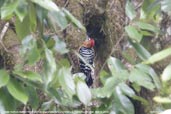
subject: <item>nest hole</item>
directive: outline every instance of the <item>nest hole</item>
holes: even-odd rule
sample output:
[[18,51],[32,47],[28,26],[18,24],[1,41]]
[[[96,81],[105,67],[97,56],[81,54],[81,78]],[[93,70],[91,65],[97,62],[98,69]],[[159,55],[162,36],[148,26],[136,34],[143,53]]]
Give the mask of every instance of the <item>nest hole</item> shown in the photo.
[[103,56],[105,55],[104,54],[105,50],[104,52],[106,45],[105,47],[106,43],[106,36],[103,29],[104,24],[106,20],[105,14],[98,15],[94,14],[90,13],[92,14],[87,14],[85,15],[83,20],[87,30],[87,35],[95,40],[95,47],[94,47],[96,54],[97,58],[96,59],[103,61],[103,58],[107,58]]

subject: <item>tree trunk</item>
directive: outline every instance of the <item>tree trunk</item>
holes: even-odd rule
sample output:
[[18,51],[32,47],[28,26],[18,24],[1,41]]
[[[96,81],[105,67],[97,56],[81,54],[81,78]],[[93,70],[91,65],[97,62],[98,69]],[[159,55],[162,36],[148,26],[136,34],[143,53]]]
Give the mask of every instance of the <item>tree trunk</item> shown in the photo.
[[[73,68],[73,73],[79,72],[79,67],[78,58],[75,54],[74,51],[78,51],[78,50],[82,43],[85,39],[87,34],[91,37],[95,39],[95,50],[96,54],[95,61],[95,68],[94,87],[98,87],[100,86],[99,75],[100,71],[104,68],[106,68],[106,62],[107,58],[111,55],[113,55],[118,58],[121,58],[120,54],[122,46],[122,42],[124,39],[124,27],[126,22],[125,18],[125,0],[55,0],[56,4],[61,7],[64,7],[70,11],[75,17],[81,21],[86,28],[87,29],[87,33],[85,33],[81,31],[77,28],[70,24],[67,28],[58,35],[65,40],[70,51],[68,55],[68,59],[69,58]],[[12,41],[12,42],[6,44],[6,45],[9,50],[12,46],[20,44],[17,40],[16,35],[12,29],[9,29],[7,33],[4,38],[5,42]],[[144,114],[144,109],[140,102],[134,104],[136,109],[136,114]],[[171,44],[170,36],[165,36],[167,37],[162,38],[162,43],[160,44],[164,47],[166,42],[168,46],[169,45]],[[170,27],[170,17],[167,21],[163,20],[161,24],[164,27],[160,29],[166,29],[165,25],[169,25]],[[3,58],[7,57],[4,57],[4,53],[0,53],[0,65],[4,64]],[[0,24],[0,33],[5,23],[1,21]],[[141,96],[149,96],[146,91],[142,91],[146,93],[140,93]],[[1,69],[5,66],[0,66]],[[2,50],[2,48],[0,45],[0,50]],[[166,16],[168,18],[163,18],[165,19],[169,18]],[[16,40],[14,43],[14,39]]]
[[[80,1],[72,0],[66,0],[62,1],[60,0],[56,0],[57,5],[64,7],[69,10],[72,14],[84,24],[87,30],[87,33],[83,33],[78,31],[78,29],[73,27],[72,25],[67,28],[63,34],[63,35],[65,39],[68,44],[68,47],[73,50],[77,51],[83,40],[85,40],[87,34],[91,37],[95,39],[95,50],[96,54],[95,61],[95,66],[94,87],[100,86],[99,85],[99,74],[101,70],[105,65],[106,61],[109,56],[113,54],[113,52],[120,46],[118,45],[116,46],[117,41],[119,41],[122,37],[124,30],[125,16],[124,9],[125,5],[125,1],[123,0],[84,0]],[[78,72],[78,60],[74,53],[70,51],[69,55],[74,71],[72,72]]]

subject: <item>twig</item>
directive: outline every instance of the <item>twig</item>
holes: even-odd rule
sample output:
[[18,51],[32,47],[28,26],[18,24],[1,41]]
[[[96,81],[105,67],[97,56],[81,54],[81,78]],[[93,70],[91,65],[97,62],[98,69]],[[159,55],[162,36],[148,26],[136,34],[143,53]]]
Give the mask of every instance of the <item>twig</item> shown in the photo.
[[144,0],[136,6],[135,10],[137,10],[143,5],[144,1]]
[[7,22],[4,26],[0,35],[0,43],[6,52],[9,52],[7,48],[5,46],[3,42],[3,37],[4,39],[5,34],[7,31],[9,27],[9,22]]
[[66,0],[64,7],[65,8],[68,6],[69,2],[69,0]]
[[[123,39],[124,38],[124,34],[122,34],[122,36],[120,38],[113,47],[109,55],[110,57],[116,49],[114,48],[117,48],[120,43]],[[102,70],[107,62],[107,59],[106,59],[101,68],[100,71]]]

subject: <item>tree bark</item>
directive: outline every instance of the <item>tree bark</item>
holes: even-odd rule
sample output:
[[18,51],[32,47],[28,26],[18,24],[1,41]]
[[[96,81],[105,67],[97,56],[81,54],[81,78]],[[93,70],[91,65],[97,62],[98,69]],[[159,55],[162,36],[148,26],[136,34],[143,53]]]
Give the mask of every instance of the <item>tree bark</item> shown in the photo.
[[[72,0],[66,0],[62,1],[60,0],[56,0],[57,5],[64,7],[70,11],[74,16],[86,26],[87,32],[87,33],[80,32],[76,27],[75,29],[72,25],[67,28],[63,34],[64,37],[67,43],[69,48],[72,50],[77,51],[83,40],[85,40],[86,34],[91,37],[95,39],[95,50],[96,54],[95,61],[95,66],[94,87],[96,87],[100,85],[99,76],[99,74],[102,69],[106,64],[106,61],[108,57],[114,53],[116,54],[117,53],[113,50],[118,50],[113,48],[119,48],[119,44],[117,47],[115,46],[117,41],[122,38],[123,32],[124,32],[125,14],[124,9],[125,5],[125,1],[123,0],[84,0],[80,1]],[[73,72],[77,72],[79,71],[78,64],[78,59],[72,51],[68,54],[71,61],[72,65],[74,69]]]

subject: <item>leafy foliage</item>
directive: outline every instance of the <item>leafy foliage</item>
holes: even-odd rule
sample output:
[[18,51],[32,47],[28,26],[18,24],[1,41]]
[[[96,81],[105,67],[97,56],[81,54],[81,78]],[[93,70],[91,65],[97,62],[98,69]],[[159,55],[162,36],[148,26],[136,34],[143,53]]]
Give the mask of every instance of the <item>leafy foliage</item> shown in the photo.
[[24,87],[19,83],[15,80],[10,80],[10,81],[7,86],[7,88],[10,94],[16,99],[20,101],[25,104],[26,104],[28,100],[28,96],[24,89]]
[[[81,89],[82,87],[87,88],[88,93],[90,97],[89,98],[89,103],[91,99],[91,95],[90,91],[87,86],[84,82],[79,82],[76,88],[75,82],[68,68],[63,68],[57,65],[54,55],[55,51],[59,52],[61,54],[67,53],[69,49],[66,49],[66,44],[60,39],[56,36],[51,36],[46,39],[43,34],[43,30],[47,25],[46,21],[50,22],[48,26],[52,26],[52,30],[56,30],[56,25],[60,27],[61,29],[65,29],[70,22],[72,23],[81,29],[85,31],[84,27],[70,12],[65,9],[60,9],[53,1],[49,0],[40,1],[34,0],[29,1],[23,0],[15,0],[13,1],[9,0],[1,1],[1,19],[10,19],[14,16],[16,17],[15,26],[17,34],[20,39],[22,45],[20,51],[21,56],[24,61],[24,63],[15,66],[15,69],[9,74],[6,70],[2,69],[0,71],[1,72],[0,79],[1,79],[0,84],[1,92],[5,91],[9,95],[5,97],[2,93],[0,97],[6,99],[0,99],[0,104],[1,108],[0,113],[11,109],[16,110],[17,107],[12,108],[10,104],[6,106],[7,101],[6,98],[13,100],[19,101],[25,105],[29,105],[36,110],[37,110],[39,103],[42,100],[38,98],[37,91],[42,91],[44,95],[48,93],[48,98],[54,102],[49,102],[53,108],[55,103],[67,106],[72,106],[75,101],[73,101],[73,96],[76,95],[76,89],[77,87],[78,99],[76,101],[79,102],[87,103],[87,97],[82,97]],[[24,65],[34,65],[41,60],[45,61],[44,62],[43,68],[41,72],[35,72],[31,70],[26,71],[23,69]],[[63,63],[62,61],[58,61],[58,63]],[[56,43],[50,43],[54,41]],[[79,105],[80,107],[80,103],[76,103]],[[38,34],[35,33],[38,32]]]
[[134,7],[133,6],[132,2],[131,2],[128,0],[127,1],[126,6],[125,10],[126,8],[126,13],[127,15],[131,20],[135,18],[136,16],[136,12]]
[[9,75],[6,70],[0,70],[0,75],[1,73],[0,80],[0,88],[4,86],[6,86],[7,82],[8,84],[9,79]]
[[161,77],[163,81],[167,81],[171,80],[171,74],[170,67],[171,69],[171,64],[169,64],[164,70],[162,74],[162,77]]
[[151,63],[152,64],[165,58],[171,55],[171,48],[170,48],[163,50],[153,55],[146,61],[145,62],[146,64],[150,64]]
[[[171,51],[170,48],[163,50],[152,55],[141,43],[145,36],[152,36],[160,34],[160,30],[158,29],[159,11],[163,10],[164,11],[170,13],[170,0],[164,0],[161,2],[153,0],[145,0],[140,9],[140,17],[137,13],[133,3],[128,0],[125,7],[126,13],[131,22],[124,28],[128,36],[129,43],[135,50],[140,60],[135,62],[128,68],[118,59],[110,56],[107,62],[110,72],[103,72],[100,76],[102,87],[92,89],[88,88],[82,78],[79,74],[73,74],[77,77],[72,76],[70,69],[70,65],[67,58],[59,59],[56,60],[54,55],[57,53],[61,55],[69,52],[65,43],[57,35],[53,36],[45,36],[43,32],[48,26],[51,31],[57,32],[58,29],[63,30],[71,23],[80,29],[84,32],[86,31],[85,27],[65,8],[59,8],[52,0],[32,0],[28,1],[24,0],[0,0],[1,14],[1,19],[6,20],[15,17],[15,26],[16,32],[21,42],[21,46],[20,53],[24,63],[20,64],[20,67],[16,67],[10,72],[4,69],[0,69],[0,113],[3,113],[8,110],[16,110],[22,103],[26,106],[30,106],[35,110],[67,110],[80,109],[83,103],[88,108],[93,102],[94,100],[100,103],[96,106],[94,110],[107,110],[111,113],[118,114],[134,114],[135,112],[134,106],[132,100],[137,100],[144,104],[149,104],[146,100],[136,94],[140,91],[142,87],[152,91],[161,89],[163,83],[165,87],[171,79],[170,64],[165,68],[161,76],[162,84],[161,83],[157,72],[149,65],[162,60],[171,55]],[[38,72],[23,69],[24,65],[35,65],[38,61],[43,61],[43,68]],[[154,101],[161,103],[171,103],[169,97],[155,96]],[[47,100],[38,98],[38,91],[41,91]],[[167,96],[171,92],[168,90]],[[38,106],[41,102],[42,105]]]
[[[169,103],[170,105],[168,97],[162,97],[163,95],[170,94],[166,88],[168,87],[170,88],[168,84],[167,83],[170,79],[170,64],[166,67],[161,75],[162,83],[162,87],[161,85],[157,75],[154,70],[148,65],[144,65],[147,64],[153,64],[163,60],[169,57],[170,57],[170,47],[154,54],[152,56],[151,54],[141,43],[142,40],[147,37],[162,35],[160,31],[158,26],[160,22],[159,23],[161,16],[161,11],[163,11],[169,14],[170,16],[170,5],[168,0],[161,0],[163,1],[157,0],[145,0],[140,8],[140,12],[136,12],[136,13],[133,20],[130,18],[130,14],[133,14],[133,9],[135,9],[133,5],[128,5],[132,8],[127,8],[128,6],[126,7],[127,12],[130,12],[125,14],[131,19],[130,21],[130,25],[126,26],[125,28],[126,32],[128,35],[130,44],[132,45],[135,50],[138,56],[142,61],[143,64],[137,64],[131,71],[131,73],[132,77],[130,78],[132,82],[136,82],[137,84],[149,89],[154,90],[155,86],[159,89],[163,88],[163,91],[159,94],[162,94],[162,96],[158,96],[154,97],[154,101],[161,103]],[[131,78],[134,76],[136,78]],[[165,107],[164,105],[162,108]],[[143,79],[140,78],[143,77]],[[145,79],[144,80],[144,81],[141,80]],[[142,81],[143,83],[140,82]],[[153,83],[150,82],[155,82]]]
[[78,80],[77,83],[77,90],[76,88],[78,97],[79,98],[81,102],[85,105],[89,105],[89,104],[91,100],[91,98],[92,96],[90,91],[86,84],[82,81],[80,80]]
[[137,30],[137,29],[132,26],[128,26],[126,27],[125,28],[126,32],[128,33],[129,37],[138,42],[140,42],[142,38],[142,34],[140,34]]
[[135,83],[139,86],[145,87],[146,88],[150,90],[154,90],[154,88],[158,88],[159,90],[160,84],[158,77],[154,71],[154,70],[151,69],[151,67],[141,64],[136,64],[134,69],[133,67],[130,73],[119,60],[113,57],[110,57],[108,61],[108,65],[112,73],[112,77],[111,75],[108,79],[107,78],[104,84],[104,87],[93,90],[94,92],[94,96],[97,96],[95,97],[103,99],[105,98],[109,99],[113,99],[112,103],[112,107],[110,110],[113,112],[117,113],[130,114],[134,114],[134,107],[132,103],[129,98],[130,96],[130,98],[138,100],[146,104],[148,102],[134,94],[139,91],[135,88],[135,89],[129,87],[126,83],[128,81],[134,83]]
[[168,12],[170,15],[171,11],[170,13],[171,9],[171,1],[169,0],[164,0],[162,1],[161,2],[161,9],[166,12]]

